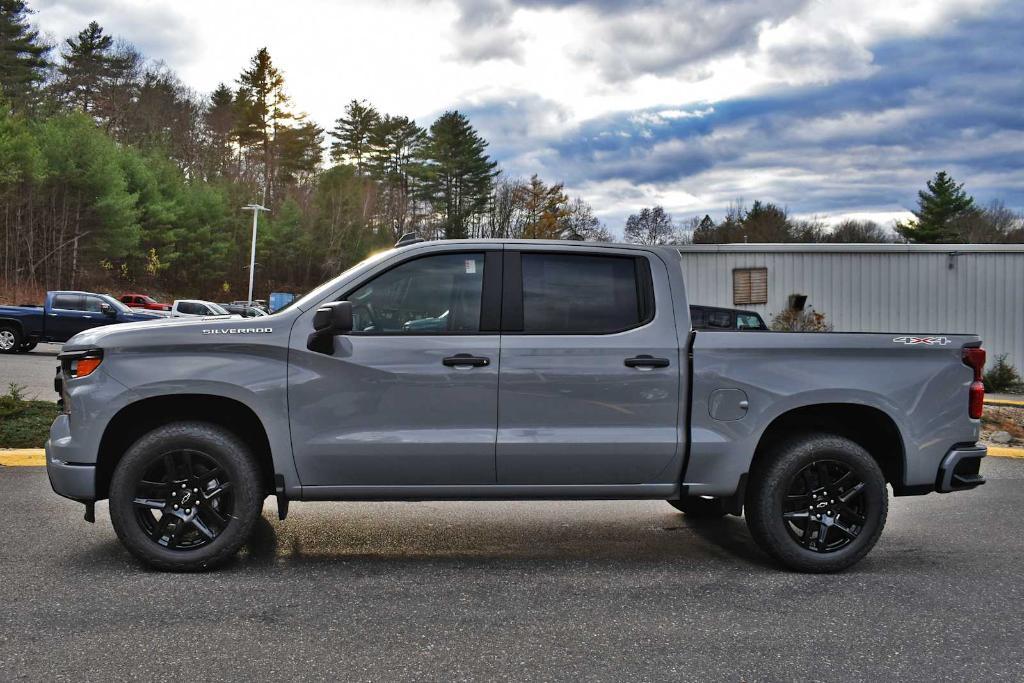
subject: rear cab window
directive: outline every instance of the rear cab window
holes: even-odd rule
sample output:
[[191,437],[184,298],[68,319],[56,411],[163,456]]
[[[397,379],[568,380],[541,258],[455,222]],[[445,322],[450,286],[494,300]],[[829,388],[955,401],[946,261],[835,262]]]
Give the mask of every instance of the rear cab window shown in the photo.
[[[506,297],[513,299],[503,314],[503,327],[506,332],[519,332],[527,334],[611,334],[625,331],[647,324],[654,317],[654,300],[649,265],[646,258],[633,256],[524,252],[519,253],[521,276],[508,287],[509,281],[506,277]],[[511,268],[505,273],[514,277],[516,268]],[[521,291],[521,302],[516,300]]]

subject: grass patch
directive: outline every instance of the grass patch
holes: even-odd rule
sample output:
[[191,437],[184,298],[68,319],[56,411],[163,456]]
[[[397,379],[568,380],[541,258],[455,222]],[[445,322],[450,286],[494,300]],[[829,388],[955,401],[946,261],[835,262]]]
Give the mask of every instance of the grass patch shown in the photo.
[[59,410],[56,404],[48,401],[37,401],[23,400],[23,388],[11,383],[8,394],[0,397],[0,448],[42,448],[48,436],[49,429]]

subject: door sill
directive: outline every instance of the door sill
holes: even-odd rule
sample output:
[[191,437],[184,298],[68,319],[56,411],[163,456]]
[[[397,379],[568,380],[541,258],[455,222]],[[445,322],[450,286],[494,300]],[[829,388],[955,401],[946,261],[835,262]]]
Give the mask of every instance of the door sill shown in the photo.
[[513,500],[530,499],[534,500],[585,499],[667,499],[679,496],[679,485],[670,483],[659,484],[591,485],[459,485],[349,486],[301,486],[301,500],[311,501],[350,500],[379,501],[451,500]]

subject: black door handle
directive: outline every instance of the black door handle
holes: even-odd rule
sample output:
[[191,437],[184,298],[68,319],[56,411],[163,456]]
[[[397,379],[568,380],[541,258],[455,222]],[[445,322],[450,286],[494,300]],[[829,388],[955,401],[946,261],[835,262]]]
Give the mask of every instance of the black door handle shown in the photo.
[[443,365],[450,367],[470,366],[471,367],[481,367],[488,366],[490,362],[489,358],[485,357],[473,356],[470,354],[461,353],[450,357],[443,358]]
[[657,368],[668,367],[670,363],[669,359],[663,358],[658,358],[648,355],[639,355],[635,357],[625,359],[624,363],[626,367],[637,368]]

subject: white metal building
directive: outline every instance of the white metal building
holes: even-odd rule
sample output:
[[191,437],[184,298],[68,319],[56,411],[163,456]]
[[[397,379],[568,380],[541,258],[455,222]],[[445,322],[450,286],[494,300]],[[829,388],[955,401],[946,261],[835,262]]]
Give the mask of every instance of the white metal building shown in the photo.
[[689,303],[755,310],[770,324],[772,316],[787,308],[790,294],[807,294],[806,305],[824,314],[836,331],[979,333],[991,359],[1003,352],[1017,368],[1024,371],[1024,245],[787,244],[729,244],[721,245],[691,245],[680,247]]

